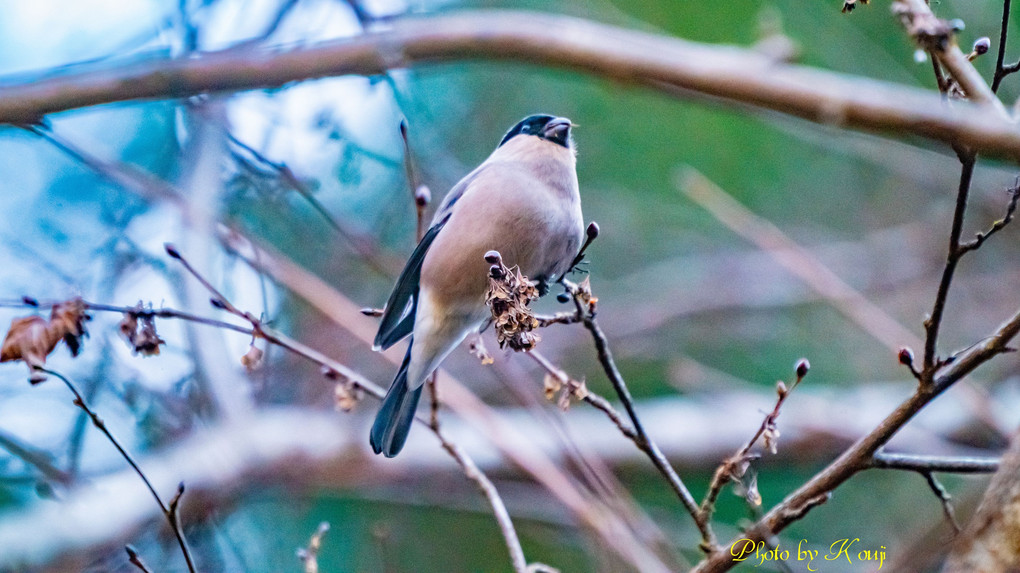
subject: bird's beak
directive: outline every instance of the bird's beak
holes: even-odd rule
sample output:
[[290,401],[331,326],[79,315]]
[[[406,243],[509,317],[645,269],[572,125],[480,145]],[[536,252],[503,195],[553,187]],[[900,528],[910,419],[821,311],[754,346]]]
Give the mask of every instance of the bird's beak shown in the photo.
[[542,137],[550,140],[565,141],[570,133],[570,120],[565,117],[558,117],[550,121],[542,130]]
[[570,130],[572,123],[569,119],[563,118],[555,118],[547,123],[541,132],[541,136],[546,139],[560,143],[566,147],[569,136]]

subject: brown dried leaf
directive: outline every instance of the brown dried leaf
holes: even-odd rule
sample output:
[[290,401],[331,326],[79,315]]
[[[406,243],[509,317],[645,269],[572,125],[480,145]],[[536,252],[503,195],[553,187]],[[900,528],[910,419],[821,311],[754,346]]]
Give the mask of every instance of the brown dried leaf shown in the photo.
[[87,334],[84,327],[84,322],[91,319],[86,310],[84,301],[79,297],[74,298],[57,304],[52,308],[49,328],[53,336],[64,341],[67,345],[72,355],[76,357],[80,351],[82,340]]
[[264,352],[253,344],[252,344],[246,354],[241,357],[241,362],[249,373],[253,372],[261,366]]
[[334,398],[335,406],[338,410],[346,412],[353,410],[359,400],[358,394],[347,381],[341,381],[335,385],[334,394]]
[[123,314],[122,320],[118,324],[118,328],[122,336],[124,336],[128,343],[134,346],[134,340],[138,326],[137,316],[132,313],[128,312]]
[[139,315],[142,311],[142,304],[140,303],[136,306],[137,312],[128,312],[124,314],[122,319],[118,325],[119,330],[132,348],[133,353],[146,357],[151,356],[158,356],[160,352],[160,346],[165,345],[165,341],[156,333],[155,318],[150,315],[142,315],[139,322]]
[[152,316],[147,316],[142,319],[141,327],[134,341],[134,351],[143,356],[156,356],[160,354],[160,346],[165,345],[165,341],[156,333],[155,320]]
[[562,386],[559,379],[551,374],[547,373],[544,378],[544,393],[547,400],[553,400],[556,394]]
[[61,337],[52,333],[46,320],[37,316],[17,318],[13,320],[0,349],[0,362],[4,362],[20,360],[24,361],[30,370],[30,380],[33,384],[41,382],[46,378],[45,374],[38,372],[34,368],[44,366],[48,354],[52,352]]

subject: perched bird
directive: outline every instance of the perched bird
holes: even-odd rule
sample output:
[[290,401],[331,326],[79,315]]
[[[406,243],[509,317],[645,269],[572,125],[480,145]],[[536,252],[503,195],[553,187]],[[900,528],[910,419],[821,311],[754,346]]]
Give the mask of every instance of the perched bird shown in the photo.
[[425,380],[466,336],[484,325],[490,315],[485,303],[488,263],[483,259],[486,251],[497,250],[508,267],[518,266],[523,274],[538,283],[542,294],[569,269],[584,236],[571,120],[547,115],[532,115],[514,125],[484,162],[455,185],[441,203],[430,226],[405,265],[388,299],[374,344],[375,350],[386,349],[410,334],[408,350],[371,428],[370,442],[375,453],[393,457],[404,447]]

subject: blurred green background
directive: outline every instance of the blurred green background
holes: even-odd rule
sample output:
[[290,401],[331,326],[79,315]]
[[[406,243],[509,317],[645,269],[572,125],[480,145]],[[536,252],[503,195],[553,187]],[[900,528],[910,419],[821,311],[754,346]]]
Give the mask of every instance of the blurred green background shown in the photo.
[[[759,216],[772,222],[917,336],[936,291],[960,166],[947,147],[836,130],[775,114],[673,97],[556,69],[506,63],[467,62],[396,70],[387,78],[322,80],[270,91],[192,101],[131,102],[62,113],[49,118],[54,132],[108,161],[126,162],[185,187],[197,160],[191,140],[203,122],[226,126],[239,140],[293,169],[331,215],[401,260],[413,247],[414,221],[396,124],[406,117],[415,161],[436,202],[448,188],[488,155],[506,129],[523,116],[540,112],[570,117],[575,123],[584,213],[603,230],[590,252],[589,270],[604,326],[639,405],[689,403],[714,415],[715,424],[753,428],[772,405],[775,380],[791,380],[794,361],[807,356],[814,368],[779,420],[808,438],[754,464],[766,510],[812,475],[861,432],[823,425],[874,402],[876,420],[912,391],[912,379],[888,349],[693,202],[677,186],[679,169],[694,167]],[[374,478],[375,460],[354,480],[254,480],[244,493],[190,521],[186,530],[204,570],[300,571],[295,553],[322,520],[331,524],[319,562],[321,571],[509,571],[503,540],[483,498],[452,464],[403,465]],[[187,233],[174,213],[107,180],[35,134],[11,126],[0,130],[0,253],[6,269],[0,298],[60,299],[79,294],[96,303],[184,306],[189,302],[160,246]],[[934,90],[930,61],[916,62],[914,49],[883,1],[841,15],[840,3],[750,0],[597,2],[366,2],[370,14],[425,13],[492,7],[552,11],[701,42],[750,46],[779,33],[794,43],[800,64]],[[0,0],[0,84],[29,82],[82,60],[97,66],[186,51],[190,29],[199,51],[222,48],[259,33],[282,3],[240,0],[60,4],[35,9]],[[97,318],[84,356],[72,361],[60,349],[53,366],[86,383],[96,407],[141,456],[155,456],[193,430],[216,424],[194,377],[209,376],[180,332],[160,330],[169,343],[159,358],[130,357],[108,319]],[[394,277],[367,266],[306,199],[280,183],[274,172],[245,169],[238,146],[225,146],[218,160],[220,216],[317,275],[361,306],[382,306]],[[902,570],[930,570],[952,537],[940,505],[920,475],[873,471],[861,474],[780,537],[781,547],[794,550],[801,538],[824,550],[834,540],[858,537],[863,548],[883,547]],[[0,368],[0,431],[52,454],[58,466],[80,466],[79,480],[97,479],[123,467],[88,427],[79,452],[83,422],[55,383],[29,389],[20,364]],[[979,371],[979,380],[949,394],[919,420],[908,447],[924,453],[996,453],[1016,423],[1016,358],[1006,357]],[[508,463],[487,465],[517,524],[528,558],[567,571],[614,571],[627,568],[538,485]],[[213,258],[214,280],[239,305],[269,318],[274,326],[385,383],[392,369],[300,298],[222,253]],[[941,338],[945,352],[975,343],[1017,307],[1018,230],[1009,228],[962,264]],[[696,530],[674,496],[644,458],[609,460],[616,477],[662,533],[664,560],[678,568],[698,560]],[[246,377],[257,409],[288,405],[330,412],[333,391],[315,367],[273,349],[263,370]],[[332,0],[298,0],[266,44],[293,45],[360,33],[349,4]],[[118,546],[130,541],[161,571],[183,570],[175,546],[152,526],[84,555],[55,555],[54,566],[131,571]],[[680,418],[653,426],[655,437],[676,444],[678,470],[699,499],[726,450],[692,443],[723,429],[688,429]],[[19,457],[0,447],[0,523],[50,503],[46,481]],[[543,332],[550,357],[601,395],[613,395],[582,332],[560,327]],[[981,162],[974,182],[968,234],[1001,217],[1015,172],[1009,165]],[[1001,2],[948,0],[933,5],[939,16],[964,19],[963,46],[984,35],[997,39]],[[447,365],[494,407],[520,407],[518,397],[463,351]],[[752,515],[744,501],[726,490],[716,516],[719,538],[728,540]],[[944,476],[962,520],[969,516],[987,478]],[[527,369],[524,391],[540,398],[540,375],[520,356],[505,355],[489,344],[495,357]],[[375,405],[368,400],[345,419],[358,444]],[[871,565],[823,563],[820,571],[866,571]],[[1007,105],[1020,94],[1015,77],[999,91]],[[546,403],[550,415],[568,421],[586,408],[581,404],[562,414]],[[753,395],[756,406],[734,408],[730,394]],[[992,52],[974,63],[987,78],[994,64]],[[238,338],[226,346],[239,357],[248,342]],[[1,320],[23,315],[25,309],[5,308]],[[361,451],[349,463],[369,464]]]

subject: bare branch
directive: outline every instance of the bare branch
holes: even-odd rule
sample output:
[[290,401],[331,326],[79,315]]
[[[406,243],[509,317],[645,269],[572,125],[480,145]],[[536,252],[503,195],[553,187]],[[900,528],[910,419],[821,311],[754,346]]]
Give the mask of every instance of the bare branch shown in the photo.
[[960,532],[961,528],[956,518],[950,495],[946,489],[931,471],[922,471],[921,474],[926,480],[931,490],[941,502],[944,514],[956,533]]
[[978,473],[991,473],[997,471],[1000,464],[1000,458],[928,456],[879,452],[872,456],[868,467],[878,469],[904,470],[922,473],[929,472],[961,473],[965,474]]
[[993,93],[997,93],[1002,80],[1009,74],[1020,70],[1020,62],[1009,66],[1004,66],[1005,53],[1008,35],[1009,21],[1011,6],[1011,0],[1004,0],[1002,13],[1000,33],[996,63],[991,89]]
[[[388,30],[370,32],[351,39],[287,51],[227,50],[186,59],[146,61],[111,70],[89,71],[0,88],[0,123],[31,124],[50,113],[119,101],[186,97],[199,94],[278,87],[295,81],[347,74],[375,75],[396,67],[483,58],[513,60],[573,69],[616,80],[671,91],[679,87],[732,102],[741,102],[819,122],[855,129],[917,135],[995,155],[1020,159],[1020,135],[1004,117],[1001,107],[959,104],[947,109],[939,94],[795,65],[781,65],[754,51],[694,43],[562,16],[508,11],[480,11],[427,18],[398,20]],[[954,45],[939,56],[975,103],[989,103],[990,88],[974,78],[965,56]],[[911,9],[915,11],[924,0],[910,0]]]
[[[587,288],[562,280],[575,305],[577,315],[581,318],[582,323],[592,336],[600,364],[617,393],[626,410],[635,434],[632,438],[637,447],[646,453],[656,468],[665,478],[695,522],[704,539],[708,540],[702,547],[707,552],[714,551],[715,536],[708,523],[701,519],[698,505],[682,480],[657,445],[644,430],[625,381],[615,363],[606,338],[595,318],[594,299]],[[623,426],[617,421],[617,426],[623,431]],[[586,279],[581,285],[588,284]]]
[[785,268],[822,296],[843,315],[892,351],[896,352],[903,344],[922,345],[922,340],[843,280],[810,252],[796,243],[772,223],[757,216],[703,175],[691,168],[686,168],[679,176],[678,185],[682,192],[705,209],[728,228],[771,255]]
[[[742,537],[757,542],[776,534],[793,522],[804,516],[824,496],[830,495],[833,490],[858,472],[870,466],[872,456],[925,406],[955,383],[992,358],[1009,350],[1007,345],[1020,331],[1020,309],[990,336],[966,351],[935,377],[932,384],[919,386],[916,392],[904,401],[875,428],[849,448],[834,461],[774,507],[754,525],[745,531]],[[730,570],[735,564],[727,553],[718,553],[707,556],[694,570],[698,572]]]
[[127,554],[128,554],[129,562],[136,567],[136,568],[144,573],[151,573],[151,571],[144,563],[136,551],[130,544],[124,547]]
[[193,560],[177,516],[176,505],[183,490],[182,482],[177,493],[172,502],[172,507],[168,507],[163,501],[148,478],[135,461],[108,429],[104,421],[88,406],[83,397],[72,382],[66,377],[55,371],[37,366],[36,368],[61,380],[75,396],[74,404],[83,410],[89,417],[95,427],[101,431],[114,446],[144,483],[164,514],[176,538],[186,562],[189,572],[196,573]]
[[[810,369],[810,363],[805,359],[801,359],[795,366],[795,381],[788,387],[781,381],[776,384],[777,399],[772,411],[766,414],[758,429],[745,445],[719,465],[714,473],[707,492],[700,507],[699,519],[707,523],[711,519],[718,497],[723,487],[730,481],[738,481],[745,473],[749,463],[758,456],[749,452],[764,435],[766,447],[774,454],[776,453],[776,440],[779,434],[775,424],[782,407],[789,395],[802,381]],[[712,540],[704,538],[702,544],[710,544]]]
[[1002,219],[995,221],[988,230],[977,233],[973,240],[959,245],[960,251],[965,252],[975,250],[981,247],[986,240],[1003,229],[1013,220],[1020,198],[1020,177],[1018,177],[1015,185],[1007,190],[1010,195],[1010,199],[1007,206],[1006,212]]
[[999,114],[1001,121],[1007,122],[1009,116],[995,94],[971,63],[966,54],[962,52],[956,42],[954,29],[950,24],[935,17],[931,10],[927,0],[896,0],[893,5],[893,10],[899,17],[908,34],[922,47],[931,53],[949,72],[971,101],[989,107]]
[[958,262],[965,252],[960,246],[960,240],[976,158],[973,154],[961,157],[962,166],[950,236],[950,242],[946,261],[931,313],[924,323],[925,333],[924,351],[921,384],[930,384],[935,372],[941,365],[937,355],[937,341],[949,291]]

